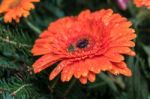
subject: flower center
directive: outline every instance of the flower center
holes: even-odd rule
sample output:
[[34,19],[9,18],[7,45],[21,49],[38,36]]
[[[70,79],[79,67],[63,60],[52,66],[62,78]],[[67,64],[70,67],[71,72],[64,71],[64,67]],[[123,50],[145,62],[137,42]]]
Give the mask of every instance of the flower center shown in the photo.
[[71,52],[77,51],[78,49],[82,49],[87,48],[89,44],[89,40],[85,38],[77,40],[77,42],[74,42],[68,46],[68,51]]
[[77,41],[76,47],[82,49],[87,47],[89,43],[88,39],[84,39],[86,38],[82,39],[79,39],[81,40]]

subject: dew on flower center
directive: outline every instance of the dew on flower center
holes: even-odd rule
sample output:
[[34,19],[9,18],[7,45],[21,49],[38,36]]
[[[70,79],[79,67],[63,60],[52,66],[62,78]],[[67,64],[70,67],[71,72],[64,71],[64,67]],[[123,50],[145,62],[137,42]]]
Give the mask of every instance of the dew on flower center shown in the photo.
[[82,49],[87,47],[89,43],[90,42],[86,39],[81,39],[77,42],[76,47]]

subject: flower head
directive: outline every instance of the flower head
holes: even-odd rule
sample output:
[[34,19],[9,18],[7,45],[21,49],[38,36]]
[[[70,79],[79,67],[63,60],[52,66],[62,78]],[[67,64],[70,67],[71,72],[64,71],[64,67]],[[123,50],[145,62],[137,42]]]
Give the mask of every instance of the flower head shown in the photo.
[[143,6],[148,8],[149,10],[150,8],[150,0],[134,0],[135,5],[138,7],[142,7]]
[[29,11],[32,9],[34,9],[34,5],[31,3],[35,2],[39,2],[39,0],[2,0],[2,3],[0,5],[0,14],[4,13],[5,15],[4,14],[4,19],[5,23],[10,22],[12,22],[13,18],[16,22],[19,22],[20,19],[23,15],[23,17],[27,17],[29,15]]
[[51,73],[49,77],[50,80],[54,79],[61,72],[61,81],[69,81],[73,76],[81,81],[81,83],[86,84],[88,79],[91,83],[95,81],[95,75],[103,71],[108,71],[114,75],[121,74],[127,76],[131,76],[131,72],[128,68],[124,61],[123,54],[134,56],[136,54],[129,48],[135,46],[135,43],[131,40],[135,38],[136,36],[133,29],[128,27],[130,27],[132,22],[127,21],[127,19],[118,14],[114,14],[112,10],[108,9],[109,10],[102,10],[94,12],[90,12],[89,10],[82,11],[78,16],[74,16],[62,18],[50,24],[47,30],[46,30],[41,34],[39,39],[37,39],[33,47],[32,51],[33,55],[44,55],[33,64],[34,72],[37,73],[49,67],[53,64],[59,61],[60,62]]

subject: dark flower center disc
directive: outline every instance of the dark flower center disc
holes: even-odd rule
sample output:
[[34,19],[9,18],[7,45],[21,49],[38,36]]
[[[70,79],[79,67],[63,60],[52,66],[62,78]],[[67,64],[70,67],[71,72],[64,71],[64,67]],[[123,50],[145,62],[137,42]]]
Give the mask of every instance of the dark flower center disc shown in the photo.
[[77,42],[76,47],[81,49],[83,48],[86,48],[88,46],[89,42],[87,39],[81,39]]

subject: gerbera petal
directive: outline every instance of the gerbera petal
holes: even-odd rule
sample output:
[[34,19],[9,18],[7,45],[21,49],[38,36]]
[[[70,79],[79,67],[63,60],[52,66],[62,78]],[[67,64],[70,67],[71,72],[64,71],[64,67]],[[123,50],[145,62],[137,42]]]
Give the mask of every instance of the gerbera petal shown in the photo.
[[53,38],[51,36],[54,34],[49,32],[49,31],[46,30],[42,32],[39,37],[41,38],[39,39],[44,38],[42,39],[49,37]]
[[[115,53],[122,54],[126,54],[132,51],[129,47],[126,47],[122,46],[120,47],[113,47],[108,50],[105,54],[109,54]],[[109,55],[107,55],[107,56],[108,56]]]
[[132,39],[136,38],[136,34],[132,34],[127,36],[126,36],[118,39],[117,42],[126,41],[132,40]]
[[87,82],[87,78],[85,77],[80,77],[79,79],[82,84],[86,84]]
[[[134,30],[132,29],[122,28],[118,29],[116,26],[115,30],[112,30],[111,33],[111,37],[110,35],[112,44],[114,42],[127,41],[134,39],[136,36],[136,34],[134,34]],[[126,36],[127,39],[125,39]],[[117,35],[116,36],[116,34],[117,34]]]
[[33,64],[34,72],[37,73],[47,68],[48,67],[49,67],[56,62],[60,60],[61,57],[59,56],[54,55],[50,54],[47,54],[41,57]]
[[33,4],[31,3],[27,3],[23,5],[23,9],[26,10],[30,10],[35,8]]
[[7,13],[6,14],[4,17],[4,21],[5,23],[9,22],[13,22],[12,21],[11,15],[14,13],[11,11]]
[[67,66],[62,70],[61,75],[61,79],[64,83],[64,81],[68,81],[72,78],[74,70],[74,67],[70,65],[69,67],[69,65]]
[[[101,68],[99,62],[102,62],[100,61],[96,58],[95,58],[91,60],[89,60],[89,64],[90,66],[89,70],[95,73],[100,73],[101,72]],[[94,61],[94,59],[95,59],[95,60]]]
[[96,78],[94,73],[93,72],[89,72],[88,77],[88,79],[90,82],[94,82]]
[[88,71],[89,67],[88,69],[89,65],[88,65],[86,60],[84,60],[84,61],[80,63],[81,68],[80,66],[81,71],[80,69],[81,74],[83,77],[87,77],[89,70]]
[[104,71],[112,68],[112,66],[108,59],[104,57],[95,57],[91,59],[90,59],[87,61],[89,65],[89,69],[91,72],[96,73],[96,74],[102,72],[100,71]]
[[84,66],[80,66],[79,62],[75,62],[77,63],[71,64],[76,68],[74,72],[74,76],[77,78],[80,78],[82,73],[80,68]]
[[126,76],[131,76],[132,74],[130,69],[126,67],[128,66],[123,62],[119,62],[121,63],[114,63],[113,68],[110,70],[109,71],[113,74],[115,75],[122,74]]
[[33,54],[34,55],[38,55],[47,54],[51,52],[51,50],[49,46],[51,45],[46,43],[42,44],[39,44],[39,43],[35,45],[31,51]]
[[131,50],[128,54],[127,52],[127,55],[134,56],[137,54],[135,52]]
[[130,47],[134,47],[135,45],[136,44],[132,41],[125,41],[121,42],[116,42],[118,43],[114,42],[111,42],[110,48],[111,47],[116,47],[123,46]]
[[[70,62],[71,61],[66,60],[65,62],[65,60],[61,62],[51,73],[49,77],[50,80],[54,79],[63,69],[65,67],[67,67]],[[69,68],[69,67],[68,66],[68,68]]]
[[[48,43],[52,43],[53,39],[50,37],[46,37],[48,38],[41,38],[35,41],[36,44],[43,44]],[[43,33],[44,33],[44,32],[43,31]]]
[[78,18],[79,20],[83,20],[83,16],[85,18],[89,18],[90,14],[91,14],[90,10],[85,10],[87,11],[83,11],[83,12],[79,14]]
[[81,61],[78,61],[73,64],[72,64],[74,68],[76,68],[74,71],[74,75],[76,78],[80,78],[82,76],[86,77],[88,74],[88,70],[87,65],[85,61],[85,60]]
[[32,48],[32,52],[34,56],[39,55],[47,54],[51,52],[50,48],[42,48],[44,49],[40,48],[36,48],[36,46],[33,50]]
[[109,61],[116,62],[120,62],[124,60],[124,56],[121,55],[117,53],[113,53],[107,52],[103,55],[107,57]]

